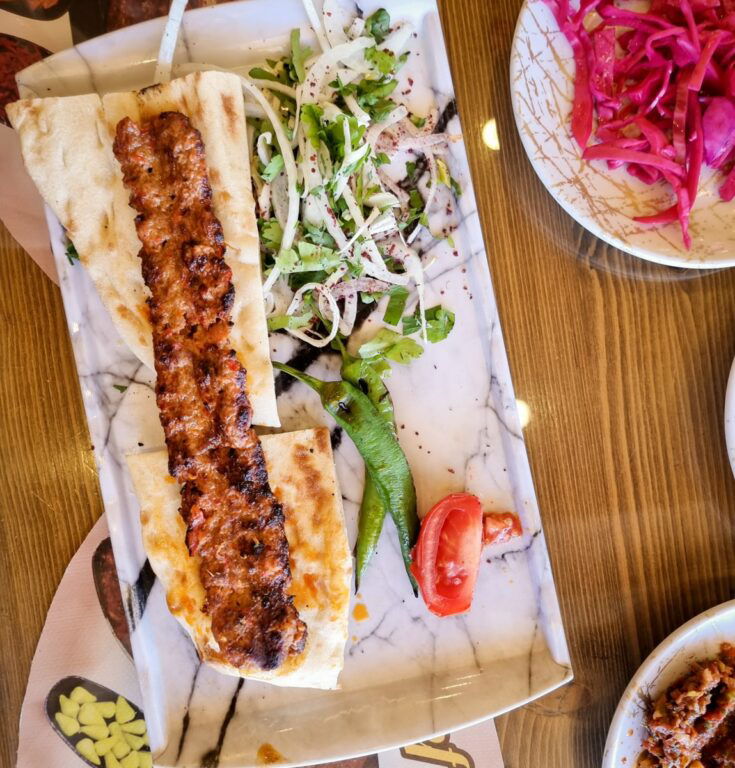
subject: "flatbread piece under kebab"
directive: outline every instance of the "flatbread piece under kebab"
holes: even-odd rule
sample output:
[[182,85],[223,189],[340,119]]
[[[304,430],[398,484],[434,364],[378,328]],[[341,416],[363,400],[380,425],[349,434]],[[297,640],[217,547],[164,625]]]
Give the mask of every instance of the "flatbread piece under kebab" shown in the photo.
[[117,122],[126,116],[138,121],[164,111],[177,111],[187,115],[204,140],[214,213],[221,223],[227,248],[224,258],[231,269],[235,294],[230,341],[247,372],[248,397],[253,409],[253,424],[279,426],[262,295],[257,225],[252,195],[244,109],[239,77],[223,72],[196,72],[186,77],[140,91],[99,96],[95,94],[55,98],[21,100],[6,107],[11,123],[19,134],[25,165],[44,199],[65,228],[124,341],[142,362],[153,369],[151,330],[146,301],[149,294],[142,277],[134,218],[119,166],[111,151]]
[[222,659],[211,628],[211,620],[203,610],[205,593],[200,579],[198,557],[190,555],[185,544],[186,526],[179,512],[181,499],[178,486],[168,474],[166,451],[128,455],[127,461],[141,509],[141,519],[145,548],[153,569],[165,588],[169,610],[190,635],[202,660],[222,672],[284,686],[332,689],[337,687],[347,635],[351,561],[328,430],[321,428],[261,437],[271,488],[284,507],[286,535],[289,543],[292,578],[291,590],[296,608],[309,629],[306,647],[302,653],[289,659],[278,669],[267,671],[253,667],[236,668]]

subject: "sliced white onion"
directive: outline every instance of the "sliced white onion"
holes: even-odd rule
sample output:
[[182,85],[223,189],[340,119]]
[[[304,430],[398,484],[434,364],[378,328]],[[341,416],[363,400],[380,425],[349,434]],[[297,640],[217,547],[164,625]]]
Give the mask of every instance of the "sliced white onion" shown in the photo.
[[330,49],[330,44],[326,36],[317,10],[312,0],[302,0],[302,2],[310,23],[317,37],[320,46],[323,51],[326,51]]
[[326,36],[330,45],[334,47],[347,42],[348,38],[344,31],[353,15],[346,9],[344,5],[336,0],[324,0],[322,10],[322,20]]
[[450,143],[461,140],[461,135],[441,133],[443,134],[416,135],[416,136],[405,133],[399,137],[389,134],[387,135],[383,134],[376,143],[376,148],[389,154],[392,154],[399,151],[414,150],[424,151],[428,149],[434,149],[435,151],[447,149]]
[[240,76],[241,83],[243,90],[255,98],[264,109],[274,130],[284,163],[284,168],[288,182],[288,196],[289,200],[287,217],[283,232],[281,248],[285,250],[291,247],[295,236],[298,223],[299,211],[299,198],[297,188],[297,169],[292,148],[283,126],[276,113],[258,87],[251,83],[247,78]]
[[385,187],[397,198],[402,209],[407,207],[409,200],[409,195],[380,167],[377,171],[377,175],[380,181],[381,185]]
[[358,243],[356,247],[360,254],[360,261],[364,271],[369,276],[396,285],[407,285],[409,281],[410,277],[408,273],[400,274],[390,272],[385,263],[376,244],[371,240],[367,240],[362,243]]
[[154,76],[154,83],[164,84],[170,82],[178,37],[183,21],[184,13],[188,0],[172,0],[160,44]]
[[244,108],[245,116],[247,117],[259,119],[265,119],[266,115],[265,111],[259,105],[249,101],[244,101]]
[[269,211],[271,204],[271,185],[268,183],[264,183],[258,196],[257,205],[261,215],[264,218],[269,218]]
[[391,233],[398,229],[397,221],[392,211],[388,210],[383,213],[378,217],[376,219],[369,229],[370,234],[374,237]]
[[271,185],[271,201],[274,213],[276,218],[283,229],[286,225],[288,214],[289,195],[288,190],[288,180],[284,174],[280,173],[274,180]]
[[344,97],[345,103],[357,120],[360,125],[369,125],[371,121],[370,115],[360,107],[354,96],[350,94]]
[[292,98],[295,100],[297,97],[296,89],[281,82],[256,78],[249,78],[252,82],[262,89],[267,89],[273,91],[279,92]]
[[365,136],[365,141],[374,148],[381,133],[388,128],[406,117],[408,113],[407,108],[403,105],[399,105],[394,109],[381,121],[375,124],[368,129]]
[[358,162],[370,151],[370,147],[367,143],[355,150],[350,152],[344,159],[339,170],[334,174],[332,191],[335,199],[342,197],[349,183],[349,180],[354,172],[349,169]]
[[288,282],[285,276],[281,276],[273,285],[272,289],[267,295],[267,300],[266,316],[277,314],[285,314],[294,296],[294,291],[289,287]]
[[299,87],[302,97],[302,103],[311,102],[318,102],[325,81],[328,75],[338,64],[356,53],[374,45],[374,39],[366,36],[327,50],[318,57],[308,73],[305,82]]
[[395,56],[399,56],[404,51],[413,32],[412,26],[406,23],[399,23],[393,30],[384,40],[381,44],[381,49],[387,49],[392,52]]
[[272,153],[270,147],[272,143],[273,137],[271,132],[265,132],[260,134],[257,140],[256,145],[257,154],[259,159],[262,164],[267,166],[272,158]]
[[337,216],[329,204],[326,194],[322,189],[315,197],[320,207],[324,223],[329,233],[335,241],[339,250],[340,250],[346,245],[347,239],[339,223]]
[[266,297],[269,294],[273,286],[278,279],[281,275],[280,269],[274,265],[266,280],[263,285],[263,293]]
[[378,217],[380,213],[379,208],[373,208],[369,215],[357,229],[353,235],[343,248],[340,251],[340,253],[345,253],[349,251],[357,240],[366,232],[367,232],[369,227]]
[[323,101],[319,103],[319,107],[323,110],[323,115],[324,119],[330,122],[334,121],[345,113],[335,104],[329,101]]
[[421,333],[424,343],[428,341],[427,337],[425,307],[425,300],[424,289],[425,285],[423,268],[420,259],[413,249],[406,248],[404,264],[408,273],[414,281],[417,290],[419,307],[419,312],[421,328]]
[[[426,156],[430,174],[430,179],[424,209],[424,214],[428,217],[431,206],[434,200],[438,183],[438,174],[436,161],[433,153],[427,151]],[[409,245],[415,240],[422,227],[420,220],[407,239]]]
[[339,308],[330,290],[320,283],[307,283],[296,292],[286,314],[293,315],[302,303],[304,294],[310,291],[315,291],[318,295],[321,308],[321,297],[325,298],[327,307],[331,315],[331,325],[329,334],[325,337],[320,337],[299,329],[287,329],[290,334],[318,348],[324,347],[331,343],[339,331],[339,325],[341,316]]
[[365,25],[365,21],[361,16],[356,16],[347,31],[347,34],[350,39],[354,39],[362,35],[364,31]]
[[381,209],[400,206],[400,202],[394,193],[382,191],[380,192],[376,192],[365,199],[365,204],[371,207],[375,207]]
[[339,284],[331,288],[334,299],[339,300],[350,295],[356,295],[360,292],[366,292],[371,293],[384,292],[391,288],[391,284],[373,278],[359,277]]
[[356,317],[358,302],[358,293],[353,293],[345,297],[342,315],[339,325],[339,330],[346,338],[351,334],[354,328]]

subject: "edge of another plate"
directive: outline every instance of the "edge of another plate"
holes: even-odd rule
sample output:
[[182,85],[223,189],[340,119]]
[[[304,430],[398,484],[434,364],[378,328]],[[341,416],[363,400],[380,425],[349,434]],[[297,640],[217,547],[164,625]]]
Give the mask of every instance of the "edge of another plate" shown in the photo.
[[[681,675],[685,673],[693,661],[711,656],[714,651],[704,647],[707,641],[712,642],[716,636],[718,621],[726,618],[730,619],[735,630],[735,600],[731,600],[700,613],[670,634],[653,650],[637,670],[627,686],[619,702],[609,728],[602,760],[602,768],[621,768],[625,765],[634,767],[638,756],[643,750],[642,744],[645,732],[643,728],[644,698],[670,685]],[[632,743],[638,745],[634,752],[630,752]]]
[[725,434],[725,438],[730,465],[735,475],[735,361],[734,359],[730,372],[727,385],[725,403],[725,417],[724,422]]

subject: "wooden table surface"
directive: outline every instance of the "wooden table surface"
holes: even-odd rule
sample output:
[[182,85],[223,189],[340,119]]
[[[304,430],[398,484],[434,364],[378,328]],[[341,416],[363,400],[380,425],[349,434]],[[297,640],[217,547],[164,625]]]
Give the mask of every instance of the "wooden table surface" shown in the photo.
[[[443,0],[442,15],[517,395],[531,406],[526,438],[576,675],[574,685],[497,720],[506,768],[590,768],[600,763],[607,728],[619,696],[638,664],[666,634],[702,610],[731,598],[735,574],[734,528],[735,488],[724,445],[723,412],[726,380],[735,349],[735,270],[703,274],[650,265],[615,251],[585,232],[556,205],[533,174],[515,131],[509,99],[508,64],[511,39],[521,0]],[[19,711],[32,656],[51,598],[68,561],[102,510],[92,454],[58,290],[0,227],[0,624],[0,765],[14,765]],[[481,128],[491,117],[497,121],[501,151],[489,150],[481,140]]]

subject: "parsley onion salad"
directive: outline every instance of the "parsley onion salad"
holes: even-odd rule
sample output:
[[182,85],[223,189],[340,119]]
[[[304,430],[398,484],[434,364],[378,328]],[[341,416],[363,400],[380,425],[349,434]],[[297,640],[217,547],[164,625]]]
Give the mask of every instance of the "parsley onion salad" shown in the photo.
[[[444,306],[425,306],[424,273],[429,256],[419,244],[452,238],[446,230],[434,235],[431,229],[432,213],[447,207],[440,195],[460,196],[462,190],[451,175],[445,157],[450,143],[462,137],[448,134],[436,108],[423,115],[413,114],[401,100],[398,73],[411,55],[407,48],[415,33],[407,23],[393,23],[383,8],[366,17],[347,15],[340,0],[325,0],[320,13],[311,0],[302,0],[316,39],[316,50],[304,44],[299,28],[290,33],[288,55],[235,71],[240,76],[245,100],[264,281],[263,290],[269,331],[289,334],[312,348],[338,351],[342,355],[341,382],[337,389],[286,366],[278,366],[282,372],[296,376],[322,394],[323,404],[354,441],[368,468],[358,531],[356,583],[360,580],[377,545],[386,512],[393,516],[408,576],[417,591],[410,571],[411,551],[419,531],[415,494],[410,468],[396,440],[392,401],[384,382],[391,370],[389,361],[406,365],[423,353],[425,344],[440,342],[453,330],[454,313]],[[161,45],[156,73],[158,83],[171,78],[176,39],[187,0],[173,0]],[[359,344],[350,338],[368,314],[382,309],[382,326],[373,337]],[[186,64],[176,68],[181,72],[219,68],[205,64]]]

